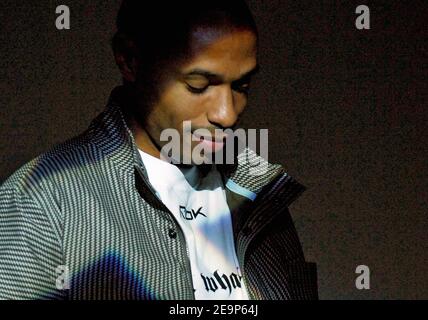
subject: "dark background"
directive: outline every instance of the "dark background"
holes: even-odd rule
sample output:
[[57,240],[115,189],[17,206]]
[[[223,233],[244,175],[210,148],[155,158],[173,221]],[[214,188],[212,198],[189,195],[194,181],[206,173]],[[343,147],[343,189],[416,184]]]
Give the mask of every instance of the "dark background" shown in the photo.
[[[428,299],[428,286],[427,151],[427,62],[426,58],[428,6],[427,1],[317,1],[251,0],[250,4],[259,26],[261,38],[260,62],[262,71],[255,81],[245,122],[248,128],[269,128],[269,160],[284,164],[288,172],[309,188],[292,206],[291,210],[302,241],[307,259],[318,263],[320,299]],[[0,5],[0,183],[23,164],[56,144],[85,130],[92,118],[104,108],[111,89],[122,81],[112,58],[109,41],[114,31],[114,20],[120,1],[90,0],[57,1],[1,0]],[[371,8],[371,30],[356,30],[355,25],[355,8],[362,3]],[[67,4],[71,11],[71,29],[59,31],[55,28],[56,5]],[[371,290],[355,289],[356,267],[362,264],[369,266],[371,273]]]

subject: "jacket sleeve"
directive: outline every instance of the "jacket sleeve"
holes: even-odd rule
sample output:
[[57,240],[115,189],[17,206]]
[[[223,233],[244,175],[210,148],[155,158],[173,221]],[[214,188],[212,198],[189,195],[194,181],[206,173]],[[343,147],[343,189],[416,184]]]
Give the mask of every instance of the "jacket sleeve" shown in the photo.
[[61,299],[65,297],[65,290],[58,290],[56,285],[58,277],[57,268],[62,265],[62,252],[57,228],[53,227],[52,219],[49,215],[49,208],[43,207],[43,199],[36,193],[29,196],[14,188],[8,188],[0,187],[0,299]]
[[317,270],[316,263],[306,262],[300,241],[289,210],[287,206],[277,208],[280,212],[273,221],[260,232],[252,243],[249,259],[247,259],[247,270],[251,269],[253,274],[257,276],[252,279],[261,292],[263,297],[260,299],[275,300],[318,300]]

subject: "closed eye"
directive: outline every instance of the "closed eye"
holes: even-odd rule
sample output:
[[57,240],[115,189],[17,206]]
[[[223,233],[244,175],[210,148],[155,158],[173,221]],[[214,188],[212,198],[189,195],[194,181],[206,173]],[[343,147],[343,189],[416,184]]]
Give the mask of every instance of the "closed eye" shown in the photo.
[[202,87],[195,87],[188,84],[186,84],[187,90],[194,94],[201,94],[203,93],[208,89],[209,85]]

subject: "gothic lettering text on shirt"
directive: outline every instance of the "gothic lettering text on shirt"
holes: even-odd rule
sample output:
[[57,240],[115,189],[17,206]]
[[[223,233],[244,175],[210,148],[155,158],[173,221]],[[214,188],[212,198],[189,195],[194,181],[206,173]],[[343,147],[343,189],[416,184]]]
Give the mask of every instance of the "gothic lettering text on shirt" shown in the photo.
[[209,292],[215,292],[218,290],[228,290],[229,294],[234,290],[241,287],[242,276],[240,276],[232,272],[229,276],[225,274],[220,275],[216,269],[212,276],[204,276],[202,273],[201,276],[205,285],[205,289]]

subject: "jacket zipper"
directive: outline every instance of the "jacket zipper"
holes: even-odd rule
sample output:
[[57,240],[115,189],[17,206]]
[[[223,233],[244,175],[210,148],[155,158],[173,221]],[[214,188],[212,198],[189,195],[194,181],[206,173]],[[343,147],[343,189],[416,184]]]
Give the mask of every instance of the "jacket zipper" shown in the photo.
[[[179,237],[182,244],[184,244],[185,249],[187,258],[186,265],[187,270],[186,275],[186,277],[191,287],[191,294],[193,298],[193,300],[195,300],[194,289],[193,279],[191,266],[190,261],[190,256],[188,247],[184,234],[183,230],[171,211],[156,197],[157,201],[159,202],[174,221],[177,226],[178,226],[179,232]],[[190,272],[190,277],[189,275]]]
[[[175,221],[176,224],[180,230],[179,236],[181,241],[184,245],[186,253],[187,259],[186,264],[187,270],[186,275],[187,279],[191,286],[191,294],[193,298],[193,300],[195,300],[194,289],[193,279],[191,265],[190,260],[190,256],[188,246],[185,238],[184,233],[181,227],[170,210],[162,203],[162,204]],[[190,272],[190,277],[189,275]]]
[[[154,196],[156,200],[161,206],[164,210],[173,220],[178,227],[179,231],[179,237],[182,244],[184,244],[185,249],[187,258],[186,267],[188,272],[186,272],[186,277],[188,281],[190,284],[191,290],[191,294],[193,298],[193,300],[195,300],[194,289],[193,279],[191,266],[190,261],[190,256],[188,247],[184,234],[183,230],[173,214],[158,197],[153,189],[153,188],[146,180],[141,168],[138,165],[138,172],[140,176],[140,178],[144,180],[144,182],[146,185],[150,190]],[[190,272],[190,276],[189,278],[189,274]]]

